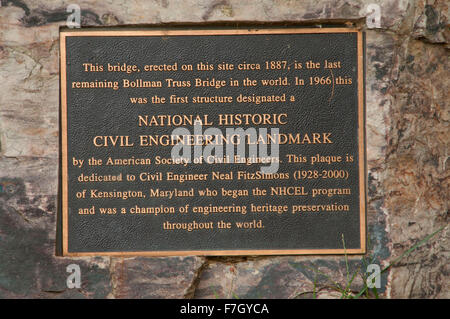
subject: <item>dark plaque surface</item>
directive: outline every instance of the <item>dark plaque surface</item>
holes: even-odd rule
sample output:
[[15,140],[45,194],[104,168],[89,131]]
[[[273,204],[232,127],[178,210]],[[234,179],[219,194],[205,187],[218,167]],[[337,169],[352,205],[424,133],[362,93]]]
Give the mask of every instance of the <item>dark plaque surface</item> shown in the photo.
[[354,29],[285,29],[249,30],[97,30],[61,32],[61,178],[60,216],[61,253],[66,256],[91,255],[233,255],[365,253],[365,179],[363,33]]

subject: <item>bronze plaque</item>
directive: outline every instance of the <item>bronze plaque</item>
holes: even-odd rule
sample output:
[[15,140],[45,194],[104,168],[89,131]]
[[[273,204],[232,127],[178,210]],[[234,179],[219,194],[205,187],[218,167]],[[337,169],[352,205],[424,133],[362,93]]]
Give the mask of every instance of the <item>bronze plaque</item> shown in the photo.
[[124,256],[209,255],[348,254],[365,253],[365,214],[366,188],[364,114],[364,40],[362,31],[347,28],[311,29],[294,28],[240,29],[205,29],[63,30],[60,34],[61,68],[61,166],[58,253],[67,256],[110,255]]

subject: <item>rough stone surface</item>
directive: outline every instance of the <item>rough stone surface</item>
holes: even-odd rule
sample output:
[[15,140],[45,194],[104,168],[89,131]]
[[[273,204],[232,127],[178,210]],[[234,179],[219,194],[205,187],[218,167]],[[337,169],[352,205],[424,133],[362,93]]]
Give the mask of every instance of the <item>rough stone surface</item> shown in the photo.
[[439,43],[446,44],[448,49],[448,44],[450,40],[450,31],[448,27],[449,15],[449,6],[448,2],[443,0],[439,1],[426,1],[422,0],[417,2],[415,10],[412,36],[417,39],[423,39],[432,43]]
[[[55,251],[55,195],[26,193],[28,187],[22,178],[4,178],[0,179],[1,185],[11,185],[7,192],[0,193],[0,298],[105,298],[111,290],[109,267],[110,259],[97,257],[81,259],[63,258],[55,258]],[[69,275],[66,271],[66,267],[71,264],[76,264],[80,267],[82,278],[81,287],[77,289],[67,289],[66,280]],[[24,164],[17,164],[16,168],[25,173],[29,167]]]
[[[419,240],[444,225],[448,225],[449,181],[450,176],[447,162],[449,141],[449,83],[448,79],[449,61],[448,51],[442,46],[431,46],[419,41],[411,40],[400,44],[398,73],[393,81],[395,85],[392,89],[393,102],[391,106],[388,144],[386,152],[387,164],[383,172],[384,188],[390,191],[385,195],[385,205],[389,212],[390,237],[392,244],[392,255],[395,256]],[[392,295],[400,297],[450,297],[448,288],[449,278],[449,227],[434,240],[420,248],[392,271]]]
[[112,297],[119,298],[135,299],[148,298],[165,298],[169,299],[180,298],[192,298],[197,282],[197,278],[205,262],[204,258],[198,257],[182,257],[150,258],[137,257],[135,258],[114,258],[112,270],[113,276],[113,292]]
[[[81,8],[81,26],[138,25],[179,22],[192,23],[225,21],[274,22],[290,21],[310,25],[335,24],[357,25],[365,28],[367,42],[366,111],[368,186],[368,214],[369,252],[365,258],[351,257],[346,264],[344,257],[323,256],[319,258],[306,256],[219,258],[186,257],[182,258],[57,258],[54,253],[57,196],[58,152],[59,64],[58,29],[65,24],[67,1],[1,0],[0,15],[0,161],[0,297],[27,298],[336,298],[341,296],[335,286],[345,287],[349,277],[358,269],[364,274],[365,263],[376,263],[386,266],[413,245],[440,227],[448,225],[449,181],[448,157],[449,137],[449,33],[448,0],[327,0],[323,1],[263,0],[256,2],[237,0],[170,1],[75,1]],[[449,226],[424,245],[383,273],[381,296],[397,298],[450,298],[450,293]],[[68,289],[66,267],[73,263],[81,266],[82,284],[80,289]],[[379,5],[380,13],[379,25],[365,24],[365,16],[372,17],[372,4]],[[362,287],[363,279],[358,275],[349,287],[354,294]]]
[[[310,298],[314,294],[321,295],[331,290],[339,293],[340,289],[345,289],[349,281],[355,273],[359,274],[359,270],[362,266],[361,262],[352,258],[348,261],[348,272],[344,258],[329,258],[323,259],[299,256],[295,257],[285,256],[276,258],[270,257],[249,258],[239,261],[234,261],[217,262],[214,258],[202,272],[194,297],[199,298],[234,298],[238,299],[249,298],[255,299],[264,298],[275,298],[279,299],[296,298]],[[355,293],[359,292],[363,286],[363,279],[357,275],[348,288]]]

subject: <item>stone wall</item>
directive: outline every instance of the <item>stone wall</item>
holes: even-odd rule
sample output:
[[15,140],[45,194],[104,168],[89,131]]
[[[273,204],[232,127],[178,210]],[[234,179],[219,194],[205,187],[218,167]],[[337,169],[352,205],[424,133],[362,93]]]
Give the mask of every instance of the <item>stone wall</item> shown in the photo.
[[[117,258],[102,257],[84,258],[55,258],[55,236],[58,170],[59,47],[58,38],[59,26],[65,26],[68,14],[65,9],[72,3],[81,6],[81,26],[144,25],[159,23],[195,23],[225,21],[278,22],[287,21],[311,25],[332,23],[360,26],[366,30],[367,42],[366,83],[368,178],[368,214],[369,252],[364,259],[385,266],[421,239],[448,223],[449,183],[448,155],[449,133],[449,3],[444,0],[344,0],[306,1],[284,0],[187,0],[123,1],[1,0],[0,15],[0,183],[2,187],[0,194],[0,298],[311,298],[316,288],[320,297],[340,297],[332,282],[346,286],[347,266],[344,256],[223,257]],[[381,296],[391,298],[450,298],[449,226],[396,265],[382,276]],[[81,266],[82,288],[69,290],[66,285],[66,266],[73,263]],[[369,4],[379,5],[381,16],[379,25],[365,24]],[[360,257],[349,257],[348,265],[351,272],[358,269],[365,270],[363,261]],[[355,293],[362,287],[363,281],[358,275],[350,287]]]

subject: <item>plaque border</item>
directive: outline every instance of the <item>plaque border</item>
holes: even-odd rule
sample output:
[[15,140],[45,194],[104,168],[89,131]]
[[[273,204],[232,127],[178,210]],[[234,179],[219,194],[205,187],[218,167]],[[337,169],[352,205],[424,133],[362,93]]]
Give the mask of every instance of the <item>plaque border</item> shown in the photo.
[[[366,177],[365,124],[365,112],[364,103],[365,99],[364,76],[365,65],[364,52],[364,35],[362,29],[352,28],[292,28],[271,28],[223,29],[159,29],[101,30],[97,29],[75,30],[60,30],[60,62],[60,120],[61,170],[60,188],[62,200],[58,212],[62,212],[59,216],[62,220],[62,256],[68,257],[91,256],[106,256],[121,257],[144,256],[160,257],[165,256],[231,256],[254,255],[327,255],[366,254],[366,197],[367,181]],[[68,173],[67,100],[66,38],[76,36],[88,37],[93,36],[124,36],[128,37],[137,36],[154,36],[237,35],[282,34],[320,34],[323,33],[356,33],[357,37],[358,119],[358,142],[359,176],[360,222],[360,248],[350,249],[287,249],[215,250],[180,250],[158,251],[92,252],[68,252]]]

